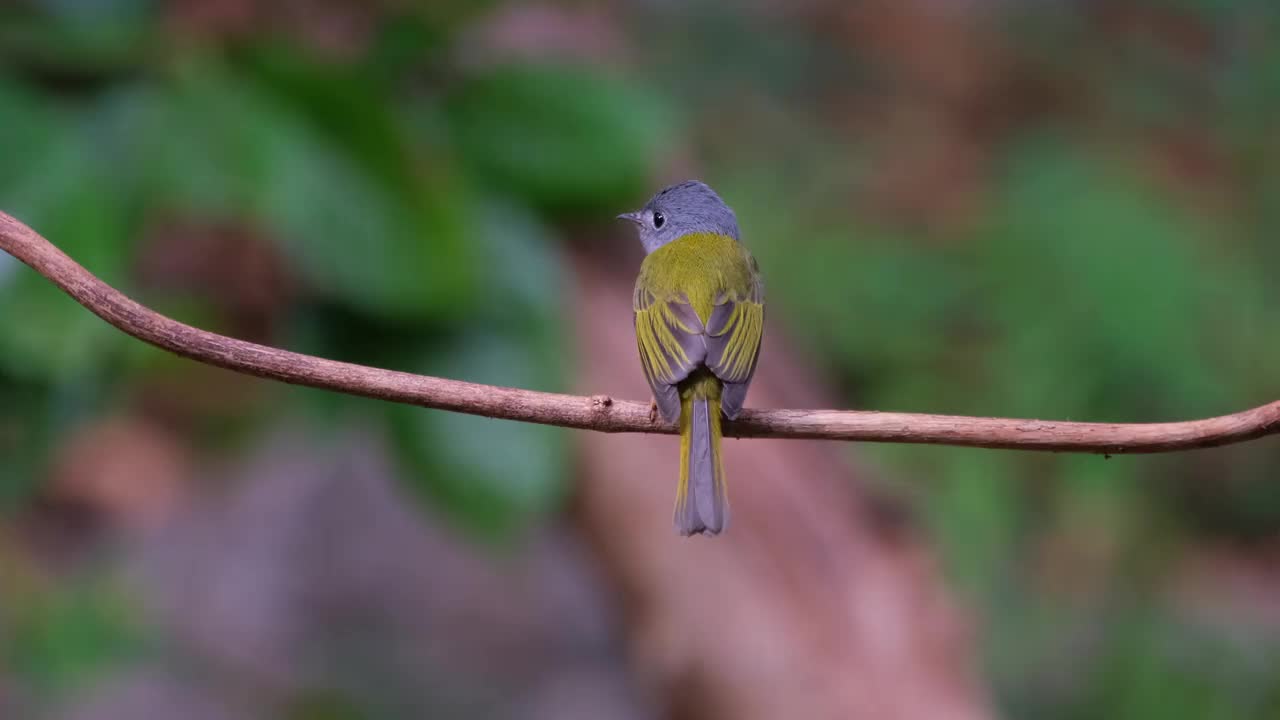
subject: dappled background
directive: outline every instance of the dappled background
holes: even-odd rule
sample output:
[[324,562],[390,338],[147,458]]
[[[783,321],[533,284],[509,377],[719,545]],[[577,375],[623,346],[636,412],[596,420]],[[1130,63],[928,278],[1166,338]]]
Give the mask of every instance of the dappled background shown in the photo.
[[[801,358],[786,368],[827,390],[816,402],[834,407],[1112,421],[1170,420],[1230,412],[1280,397],[1280,11],[1273,2],[776,1],[452,2],[300,0],[20,0],[0,6],[0,204],[110,283],[172,317],[225,334],[352,362],[536,389],[622,393],[640,378],[638,364],[590,375],[595,349],[580,327],[603,284],[626,294],[639,251],[611,220],[667,181],[703,177],[733,205],[768,280],[771,340]],[[173,358],[114,331],[7,255],[0,258],[0,718],[699,717],[716,713],[636,670],[635,617],[594,501],[577,490],[610,482],[606,449],[656,441],[674,476],[675,443],[622,437],[600,446],[583,433],[419,410],[267,383]],[[843,448],[850,476],[931,552],[968,631],[962,662],[982,689],[950,717],[1081,718],[1276,718],[1280,708],[1280,444],[1266,440],[1225,449],[1149,457],[1097,457],[865,444]],[[747,469],[746,443],[729,443],[728,471]],[[748,547],[749,519],[715,542]],[[768,404],[803,404],[778,381]],[[755,443],[775,454],[797,444]],[[673,476],[650,481],[673,494]]]

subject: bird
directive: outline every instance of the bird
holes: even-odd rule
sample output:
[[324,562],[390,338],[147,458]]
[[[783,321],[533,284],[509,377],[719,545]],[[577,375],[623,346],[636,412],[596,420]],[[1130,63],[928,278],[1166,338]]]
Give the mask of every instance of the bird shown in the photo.
[[642,368],[653,394],[653,405],[668,423],[677,423],[681,437],[679,475],[674,513],[675,528],[683,536],[720,534],[729,523],[729,506],[721,453],[722,417],[731,420],[740,414],[757,365],[765,317],[764,285],[757,261],[741,242],[736,214],[707,184],[692,180],[662,188],[639,210],[617,216],[635,225],[645,252],[633,293],[635,331]]

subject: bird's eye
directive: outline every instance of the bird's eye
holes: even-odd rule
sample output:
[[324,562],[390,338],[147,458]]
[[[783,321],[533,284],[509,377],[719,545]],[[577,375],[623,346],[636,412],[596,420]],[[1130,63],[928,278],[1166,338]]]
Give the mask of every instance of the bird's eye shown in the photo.
[[660,229],[665,223],[665,219],[664,215],[660,212],[654,211],[652,219],[652,222],[655,229]]

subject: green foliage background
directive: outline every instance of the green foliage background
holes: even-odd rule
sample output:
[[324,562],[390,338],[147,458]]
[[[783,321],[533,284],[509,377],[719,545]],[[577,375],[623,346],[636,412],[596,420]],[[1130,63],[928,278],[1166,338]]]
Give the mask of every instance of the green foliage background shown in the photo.
[[[975,4],[973,21],[1001,51],[977,66],[1007,85],[987,93],[976,126],[956,125],[954,108],[871,44],[803,19],[780,22],[738,5],[612,4],[620,46],[605,62],[557,47],[529,60],[489,49],[466,61],[477,28],[503,2],[368,6],[369,32],[337,52],[279,26],[225,32],[184,25],[172,4],[119,0],[81,5],[47,0],[0,9],[0,203],[111,284],[187,320],[235,334],[246,322],[224,286],[156,282],[141,271],[174,220],[254,236],[291,276],[289,301],[270,310],[261,339],[318,355],[498,384],[553,390],[568,386],[565,274],[557,238],[578,222],[595,227],[645,197],[672,164],[695,167],[734,204],[769,281],[772,315],[840,385],[846,405],[876,409],[1119,421],[1168,420],[1225,413],[1280,397],[1280,202],[1280,20],[1267,2],[1115,3],[1129,24],[1070,3]],[[1247,616],[1194,616],[1172,592],[1192,556],[1213,548],[1273,576],[1280,533],[1280,445],[1264,441],[1209,453],[1107,458],[865,445],[849,450],[883,467],[919,510],[957,586],[981,618],[987,678],[1012,718],[1262,718],[1280,715],[1280,634]],[[406,482],[463,529],[498,542],[556,511],[566,489],[568,433],[554,429],[435,413],[275,386],[250,407],[187,410],[207,453],[229,453],[282,415],[323,430],[358,418],[394,438]],[[190,369],[113,331],[15,261],[0,256],[0,505],[16,519],[37,499],[63,436],[89,419],[123,405],[157,376],[183,383]],[[80,581],[11,603],[0,663],[51,692],[148,643],[112,587]],[[893,107],[977,157],[976,169],[931,190],[926,180],[946,172],[909,146],[932,131],[897,130]],[[906,172],[906,190],[881,185]],[[1251,600],[1274,611],[1274,595]],[[567,3],[567,15],[597,8]],[[960,211],[939,198],[956,192]]]

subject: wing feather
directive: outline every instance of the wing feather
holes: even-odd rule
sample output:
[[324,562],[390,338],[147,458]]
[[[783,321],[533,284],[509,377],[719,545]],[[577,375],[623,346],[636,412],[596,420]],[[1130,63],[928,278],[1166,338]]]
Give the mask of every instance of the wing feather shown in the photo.
[[734,419],[742,409],[746,394],[756,368],[763,334],[764,318],[764,288],[758,272],[753,272],[751,289],[744,296],[731,292],[725,292],[718,298],[706,325],[706,361],[712,372],[724,382],[722,398],[722,411],[727,418]]
[[680,414],[680,399],[677,384],[687,378],[693,370],[704,364],[707,356],[707,346],[703,323],[685,297],[681,296],[659,298],[647,290],[637,287],[633,301],[636,335],[643,368],[662,416],[669,422],[678,421]]

